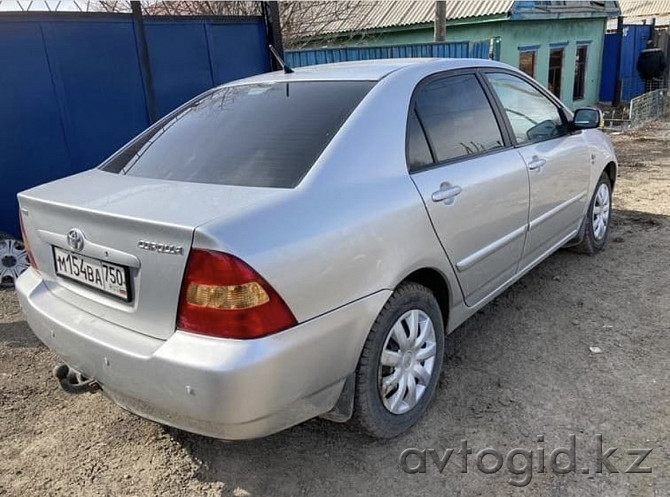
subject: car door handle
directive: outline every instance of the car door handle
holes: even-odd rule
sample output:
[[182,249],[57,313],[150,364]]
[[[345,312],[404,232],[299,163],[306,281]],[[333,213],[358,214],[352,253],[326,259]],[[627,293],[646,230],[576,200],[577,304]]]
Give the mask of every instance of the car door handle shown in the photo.
[[442,183],[440,190],[436,191],[432,193],[431,198],[433,202],[443,202],[447,205],[453,204],[455,200],[455,197],[459,195],[462,191],[461,187],[456,185],[452,185],[448,183]]
[[546,159],[539,157],[537,155],[532,157],[532,159],[528,164],[528,169],[532,171],[537,170],[539,170],[546,165]]

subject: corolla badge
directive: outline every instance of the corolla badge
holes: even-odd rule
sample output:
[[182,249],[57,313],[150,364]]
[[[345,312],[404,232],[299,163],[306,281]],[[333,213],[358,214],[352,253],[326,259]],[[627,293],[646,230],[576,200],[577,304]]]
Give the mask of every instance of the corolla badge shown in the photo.
[[137,243],[139,248],[145,250],[164,254],[183,255],[184,251],[182,246],[175,245],[167,243],[154,242],[154,241],[141,240]]
[[81,251],[84,246],[84,235],[79,229],[73,228],[68,231],[67,237],[67,241],[68,245],[72,250],[77,251]]

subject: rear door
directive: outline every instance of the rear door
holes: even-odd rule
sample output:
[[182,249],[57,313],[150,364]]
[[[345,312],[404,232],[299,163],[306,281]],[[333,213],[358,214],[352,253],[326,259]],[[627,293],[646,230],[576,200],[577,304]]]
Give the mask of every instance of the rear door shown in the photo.
[[491,104],[491,96],[475,72],[459,72],[431,78],[421,83],[415,92],[408,122],[408,162],[412,178],[422,197],[435,229],[456,272],[467,304],[474,305],[515,275],[524,245],[527,223],[529,195],[527,170],[522,158],[511,146],[496,109]]
[[554,101],[528,80],[517,75],[503,72],[489,72],[486,76],[505,113],[513,134],[512,138],[529,171],[530,191],[529,231],[521,267],[531,264],[571,236],[578,228],[585,211],[590,173],[590,151],[581,131],[570,132],[567,117]]

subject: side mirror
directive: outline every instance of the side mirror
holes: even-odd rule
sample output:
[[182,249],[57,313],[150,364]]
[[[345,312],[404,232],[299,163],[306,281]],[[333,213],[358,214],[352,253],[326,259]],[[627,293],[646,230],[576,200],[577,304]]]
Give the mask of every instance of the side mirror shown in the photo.
[[592,129],[600,127],[603,121],[602,117],[602,113],[599,109],[586,107],[584,108],[580,108],[575,111],[572,123],[572,127],[576,130],[583,129]]

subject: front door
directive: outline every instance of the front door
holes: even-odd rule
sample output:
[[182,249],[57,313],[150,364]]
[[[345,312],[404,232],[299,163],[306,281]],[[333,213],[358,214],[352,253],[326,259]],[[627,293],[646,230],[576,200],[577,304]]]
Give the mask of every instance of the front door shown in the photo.
[[530,188],[529,230],[521,264],[521,269],[533,263],[576,233],[583,218],[588,200],[587,193],[590,175],[590,155],[588,147],[581,132],[570,133],[566,118],[556,104],[535,87],[520,77],[507,73],[487,73],[486,77],[503,107],[510,124],[518,150],[528,169]]
[[529,196],[527,171],[523,160],[503,137],[500,125],[482,85],[473,73],[431,79],[417,88],[410,113],[408,132],[408,158],[411,176],[423,199],[435,229],[456,273],[467,304],[474,305],[515,275],[522,254],[527,226]]

